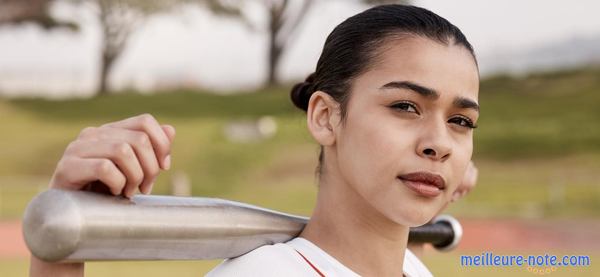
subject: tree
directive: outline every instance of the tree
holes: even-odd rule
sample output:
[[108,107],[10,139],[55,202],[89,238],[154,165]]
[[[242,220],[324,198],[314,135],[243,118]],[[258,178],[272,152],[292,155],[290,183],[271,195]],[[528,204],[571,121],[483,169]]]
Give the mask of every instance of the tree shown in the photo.
[[102,94],[108,93],[108,78],[116,60],[120,57],[126,46],[131,33],[141,24],[146,15],[166,10],[170,5],[172,1],[166,0],[151,1],[137,0],[0,0],[0,25],[7,24],[33,23],[41,26],[46,29],[61,27],[77,28],[76,24],[56,19],[50,15],[50,6],[60,1],[72,4],[82,4],[95,9],[101,29],[102,37],[100,67],[96,94]]
[[[295,6],[291,4],[294,1],[284,0],[257,0],[264,6],[266,10],[268,26],[265,28],[268,34],[267,77],[265,84],[266,86],[278,84],[277,74],[279,70],[281,58],[295,37],[297,28],[305,18],[308,10],[317,2],[313,0],[296,0],[299,4]],[[411,2],[404,0],[355,0],[354,3],[370,6],[385,4],[406,4]],[[226,7],[230,9],[235,9],[235,7],[240,7],[242,1],[210,0],[213,5],[220,8]],[[238,13],[241,20],[248,22],[248,19],[243,17],[243,13]],[[348,3],[348,1],[338,1],[341,2]]]
[[96,94],[100,95],[109,93],[108,82],[108,78],[116,60],[121,56],[126,46],[131,33],[135,29],[135,25],[140,24],[141,16],[121,1],[103,0],[97,0],[97,7],[98,11],[97,13],[103,38],[101,43],[100,72]]
[[96,91],[97,95],[109,94],[110,89],[108,86],[108,79],[115,63],[124,51],[129,40],[131,34],[143,24],[148,17],[160,13],[164,13],[172,11],[176,8],[186,4],[197,5],[207,5],[209,9],[218,14],[230,16],[240,16],[239,10],[213,2],[212,0],[82,0],[95,4],[97,9],[97,14],[103,35],[102,50],[100,64],[100,72],[98,85]]
[[269,38],[268,51],[268,68],[266,85],[272,85],[277,84],[278,80],[276,75],[279,70],[280,62],[283,53],[291,43],[296,29],[303,20],[309,8],[312,4],[314,0],[303,0],[300,8],[294,10],[290,9],[289,0],[284,0],[282,1],[268,1],[267,7],[269,12],[269,19],[268,34]]
[[[144,23],[146,18],[157,13],[167,12],[176,7],[187,4],[204,6],[216,14],[237,18],[249,25],[252,25],[241,11],[242,4],[248,2],[241,0],[0,0],[0,25],[9,22],[13,23],[34,22],[47,28],[62,26],[77,26],[72,23],[59,21],[51,17],[48,10],[51,4],[58,1],[64,1],[76,4],[84,4],[92,7],[96,12],[102,35],[99,76],[96,91],[97,95],[107,94],[110,90],[108,81],[113,67],[125,50],[131,34]],[[317,1],[311,0],[254,0],[264,6],[267,16],[267,26],[257,29],[265,29],[268,34],[267,77],[265,85],[273,85],[278,83],[277,74],[279,70],[281,59],[286,50],[296,36],[297,28],[305,18],[308,10]],[[354,3],[370,5],[397,3],[407,3],[411,1],[387,0],[355,0]]]
[[[296,29],[300,25],[310,7],[316,1],[312,0],[298,0],[294,1],[284,0],[256,0],[253,2],[258,3],[264,7],[267,17],[267,26],[255,26],[240,10],[243,4],[249,2],[241,0],[209,0],[211,10],[226,9],[236,12],[235,17],[250,26],[255,30],[265,30],[268,36],[267,57],[267,78],[264,85],[274,85],[278,83],[277,74],[280,64],[281,57],[294,38]],[[300,4],[294,6],[292,2]]]
[[164,11],[170,7],[170,1],[119,0],[81,0],[95,8],[102,35],[100,63],[98,83],[96,90],[96,95],[101,95],[108,94],[110,90],[108,80],[116,61],[120,58],[126,47],[132,32],[141,26],[145,20],[147,16]]
[[62,28],[77,29],[77,25],[75,23],[61,20],[54,18],[50,13],[50,7],[56,1],[52,0],[0,0],[0,25],[15,25],[27,23],[32,23],[40,26],[45,29]]

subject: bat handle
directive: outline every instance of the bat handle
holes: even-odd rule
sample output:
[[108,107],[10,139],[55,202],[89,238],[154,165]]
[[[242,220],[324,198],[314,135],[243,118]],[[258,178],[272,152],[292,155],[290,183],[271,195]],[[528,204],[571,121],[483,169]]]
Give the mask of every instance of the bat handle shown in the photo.
[[431,243],[438,251],[450,251],[456,248],[462,237],[463,231],[460,222],[450,215],[439,215],[430,222],[422,226],[411,228],[409,234],[409,242],[414,243]]

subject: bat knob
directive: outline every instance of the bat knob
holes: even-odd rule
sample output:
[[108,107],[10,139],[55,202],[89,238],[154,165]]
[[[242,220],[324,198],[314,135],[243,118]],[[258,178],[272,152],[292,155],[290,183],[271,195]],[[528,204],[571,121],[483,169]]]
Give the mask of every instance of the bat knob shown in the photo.
[[82,218],[78,211],[77,205],[73,200],[70,194],[60,190],[49,190],[40,194],[33,199],[26,209],[23,221],[23,233],[24,239],[28,247],[34,256],[46,261],[53,262],[63,259],[71,254],[77,249],[82,233]]
[[457,247],[462,238],[463,232],[462,226],[458,220],[453,217],[449,215],[439,215],[432,220],[433,224],[439,223],[448,225],[452,229],[453,235],[451,239],[438,244],[434,244],[434,246],[437,250],[445,252],[450,251]]

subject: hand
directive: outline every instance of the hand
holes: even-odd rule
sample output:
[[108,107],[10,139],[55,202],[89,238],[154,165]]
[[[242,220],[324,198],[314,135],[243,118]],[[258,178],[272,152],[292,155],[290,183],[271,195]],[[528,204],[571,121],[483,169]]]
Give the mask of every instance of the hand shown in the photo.
[[436,216],[446,209],[450,202],[455,202],[463,197],[472,190],[475,186],[477,181],[478,175],[478,170],[472,161],[470,161],[462,181],[461,183],[453,193],[451,200],[443,205],[437,213]]
[[57,166],[50,183],[50,188],[58,188],[78,190],[86,189],[97,190],[106,190],[115,195],[123,195],[129,198],[133,196],[137,189],[146,194],[150,193],[154,182],[161,169],[166,170],[170,168],[171,162],[171,145],[175,135],[175,129],[169,125],[160,125],[152,115],[144,114],[96,127],[88,127],[82,130],[77,139],[69,144]]
[[463,197],[471,191],[476,185],[478,177],[478,169],[471,160],[468,166],[464,176],[462,182],[455,191],[452,196],[451,202],[454,202],[458,200]]
[[[57,166],[50,183],[50,188],[74,189],[72,190],[90,189],[95,190],[104,189],[115,195],[124,195],[130,198],[138,188],[144,193],[149,193],[156,177],[161,169],[166,170],[170,168],[171,160],[170,155],[171,145],[175,135],[175,129],[169,125],[160,125],[151,115],[145,114],[116,122],[106,124],[99,127],[88,127],[81,131],[77,139],[69,144]],[[84,276],[84,263],[48,263],[31,255],[30,270],[30,276]]]

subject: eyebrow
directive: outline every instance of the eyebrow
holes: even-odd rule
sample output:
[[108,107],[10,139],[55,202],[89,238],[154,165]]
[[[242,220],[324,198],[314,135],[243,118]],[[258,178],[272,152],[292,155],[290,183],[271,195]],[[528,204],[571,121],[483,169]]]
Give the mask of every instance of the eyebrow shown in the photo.
[[380,89],[407,89],[417,93],[427,98],[438,99],[439,97],[439,93],[438,93],[433,89],[408,81],[394,81],[386,84],[381,87]]
[[[435,100],[439,98],[440,94],[436,91],[434,89],[426,87],[410,81],[393,81],[384,85],[379,89],[406,89],[415,92],[424,97]],[[455,107],[463,109],[473,109],[479,112],[480,108],[478,104],[474,101],[470,99],[462,97],[458,97],[454,99],[453,104]]]
[[453,101],[453,105],[459,108],[464,109],[473,109],[479,112],[480,108],[478,104],[474,101],[470,99],[462,97],[458,97]]

